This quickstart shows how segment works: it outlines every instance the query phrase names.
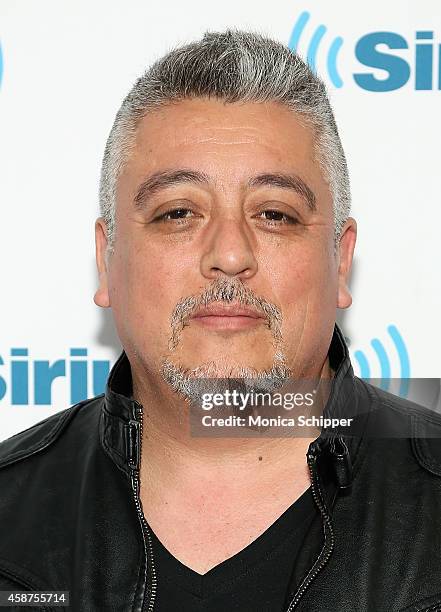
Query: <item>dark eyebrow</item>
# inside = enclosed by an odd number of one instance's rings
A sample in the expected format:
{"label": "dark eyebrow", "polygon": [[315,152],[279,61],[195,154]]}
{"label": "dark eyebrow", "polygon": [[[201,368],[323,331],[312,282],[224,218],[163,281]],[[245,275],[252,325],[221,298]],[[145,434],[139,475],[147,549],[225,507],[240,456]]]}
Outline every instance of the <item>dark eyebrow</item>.
{"label": "dark eyebrow", "polygon": [[[157,172],[153,174],[143,181],[137,190],[134,199],[134,203],[137,208],[142,208],[147,200],[156,193],[165,188],[184,183],[192,183],[207,186],[211,183],[208,175],[202,172],[185,169],[179,170],[168,170]],[[265,173],[252,178],[247,182],[247,187],[250,188],[261,186],[272,186],[287,189],[294,191],[302,197],[311,211],[316,211],[316,199],[314,194],[308,186],[301,178],[294,174],[276,173]]]}
{"label": "dark eyebrow", "polygon": [[303,180],[295,174],[275,173],[270,173],[257,176],[249,180],[248,185],[249,187],[262,186],[272,186],[291,190],[303,197],[308,207],[312,212],[316,211],[316,198],[313,192]]}
{"label": "dark eyebrow", "polygon": [[210,180],[208,176],[204,173],[197,171],[183,169],[181,170],[167,171],[156,172],[143,181],[137,190],[134,199],[135,206],[141,209],[147,199],[164,188],[183,183],[194,183],[208,186]]}

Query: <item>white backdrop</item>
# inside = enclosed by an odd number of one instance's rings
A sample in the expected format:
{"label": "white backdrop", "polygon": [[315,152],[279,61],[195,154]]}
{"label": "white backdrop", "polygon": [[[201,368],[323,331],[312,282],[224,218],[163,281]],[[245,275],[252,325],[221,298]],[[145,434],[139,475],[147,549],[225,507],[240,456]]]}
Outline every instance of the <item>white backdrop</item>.
{"label": "white backdrop", "polygon": [[[0,0],[0,34],[2,73],[0,88],[0,197],[1,201],[0,254],[2,286],[0,352],[0,440],[74,403],[80,396],[101,393],[104,374],[121,351],[113,329],[110,312],[97,308],[92,299],[96,284],[93,223],[98,214],[98,176],[104,144],[120,102],[136,78],[157,58],[175,45],[200,37],[206,29],[219,30],[232,26],[258,30],[288,44],[295,25],[305,24],[297,45],[301,53],[315,58],[317,70],[327,81],[349,164],[353,198],[352,214],[358,221],[359,234],[351,285],[354,303],[339,320],[347,337],[356,374],[382,377],[390,370],[390,376],[441,377],[439,315],[441,311],[439,158],[440,126],[439,44],[441,40],[441,11],[438,0],[412,1],[394,0],[363,3],[279,0],[264,4],[249,0],[209,3],[199,0],[153,2],[133,0],[82,2],[67,0]],[[356,80],[355,74],[368,75],[369,87],[395,88],[390,91],[372,91]],[[47,383],[49,370],[58,375],[50,387]],[[334,63],[331,51],[339,47]]]}

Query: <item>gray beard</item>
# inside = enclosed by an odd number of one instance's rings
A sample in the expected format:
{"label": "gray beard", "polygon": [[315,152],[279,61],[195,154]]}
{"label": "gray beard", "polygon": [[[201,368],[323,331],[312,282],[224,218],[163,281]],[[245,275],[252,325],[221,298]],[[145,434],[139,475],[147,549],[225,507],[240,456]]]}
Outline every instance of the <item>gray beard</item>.
{"label": "gray beard", "polygon": [[[191,369],[186,369],[173,363],[169,360],[165,360],[162,365],[161,374],[163,378],[173,390],[198,409],[201,409],[203,394],[220,394],[224,395],[226,391],[236,391],[243,394],[250,393],[269,393],[283,386],[290,376],[290,371],[286,366],[283,356],[278,352],[271,368],[267,370],[259,370],[244,367],[231,369],[227,376],[219,376],[219,370],[215,363]],[[211,415],[221,414],[225,417],[229,414],[245,416],[248,412],[248,408],[241,412],[237,406],[228,407],[226,414],[225,405],[211,409]]]}
{"label": "gray beard", "polygon": [[223,393],[227,390],[245,393],[250,391],[268,393],[282,386],[288,379],[291,373],[286,364],[286,360],[281,348],[282,339],[281,330],[282,315],[277,306],[257,296],[237,278],[220,277],[215,279],[202,295],[185,297],[176,306],[170,320],[172,333],[169,342],[170,357],[176,349],[181,339],[181,334],[192,314],[200,307],[217,301],[225,303],[237,302],[253,306],[265,315],[269,332],[273,338],[275,351],[271,366],[267,369],[260,370],[244,366],[235,366],[221,370],[215,361],[190,369],[174,363],[170,358],[166,358],[161,365],[161,374],[166,383],[177,393],[193,404],[200,406],[201,398],[204,393]]}

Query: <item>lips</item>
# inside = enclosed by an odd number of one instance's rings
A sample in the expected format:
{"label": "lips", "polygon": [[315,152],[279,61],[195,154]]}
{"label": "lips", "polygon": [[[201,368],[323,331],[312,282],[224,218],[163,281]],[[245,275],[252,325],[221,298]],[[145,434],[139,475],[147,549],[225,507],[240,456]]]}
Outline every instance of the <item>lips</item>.
{"label": "lips", "polygon": [[263,314],[252,307],[247,305],[231,303],[229,304],[217,303],[213,303],[209,305],[200,307],[191,317],[191,321],[207,330],[219,332],[223,332],[227,334],[254,329],[260,327],[266,320]]}
{"label": "lips", "polygon": [[264,319],[263,314],[250,306],[231,304],[225,304],[213,303],[213,304],[200,308],[192,315],[191,319],[196,319],[210,317],[245,317],[255,319]]}

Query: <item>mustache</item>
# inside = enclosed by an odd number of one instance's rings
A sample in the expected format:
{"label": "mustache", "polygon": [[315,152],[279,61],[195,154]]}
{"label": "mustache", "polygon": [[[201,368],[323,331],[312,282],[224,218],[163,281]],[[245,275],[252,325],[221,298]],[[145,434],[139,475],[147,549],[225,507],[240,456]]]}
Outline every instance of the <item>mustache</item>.
{"label": "mustache", "polygon": [[268,327],[277,342],[281,341],[282,337],[281,333],[282,315],[281,311],[276,305],[257,295],[238,278],[218,277],[200,294],[187,297],[180,300],[172,312],[170,320],[172,331],[172,335],[169,344],[170,351],[176,348],[182,331],[193,314],[201,307],[205,307],[214,302],[230,303],[234,301],[247,306],[251,306],[261,313],[267,321]]}

